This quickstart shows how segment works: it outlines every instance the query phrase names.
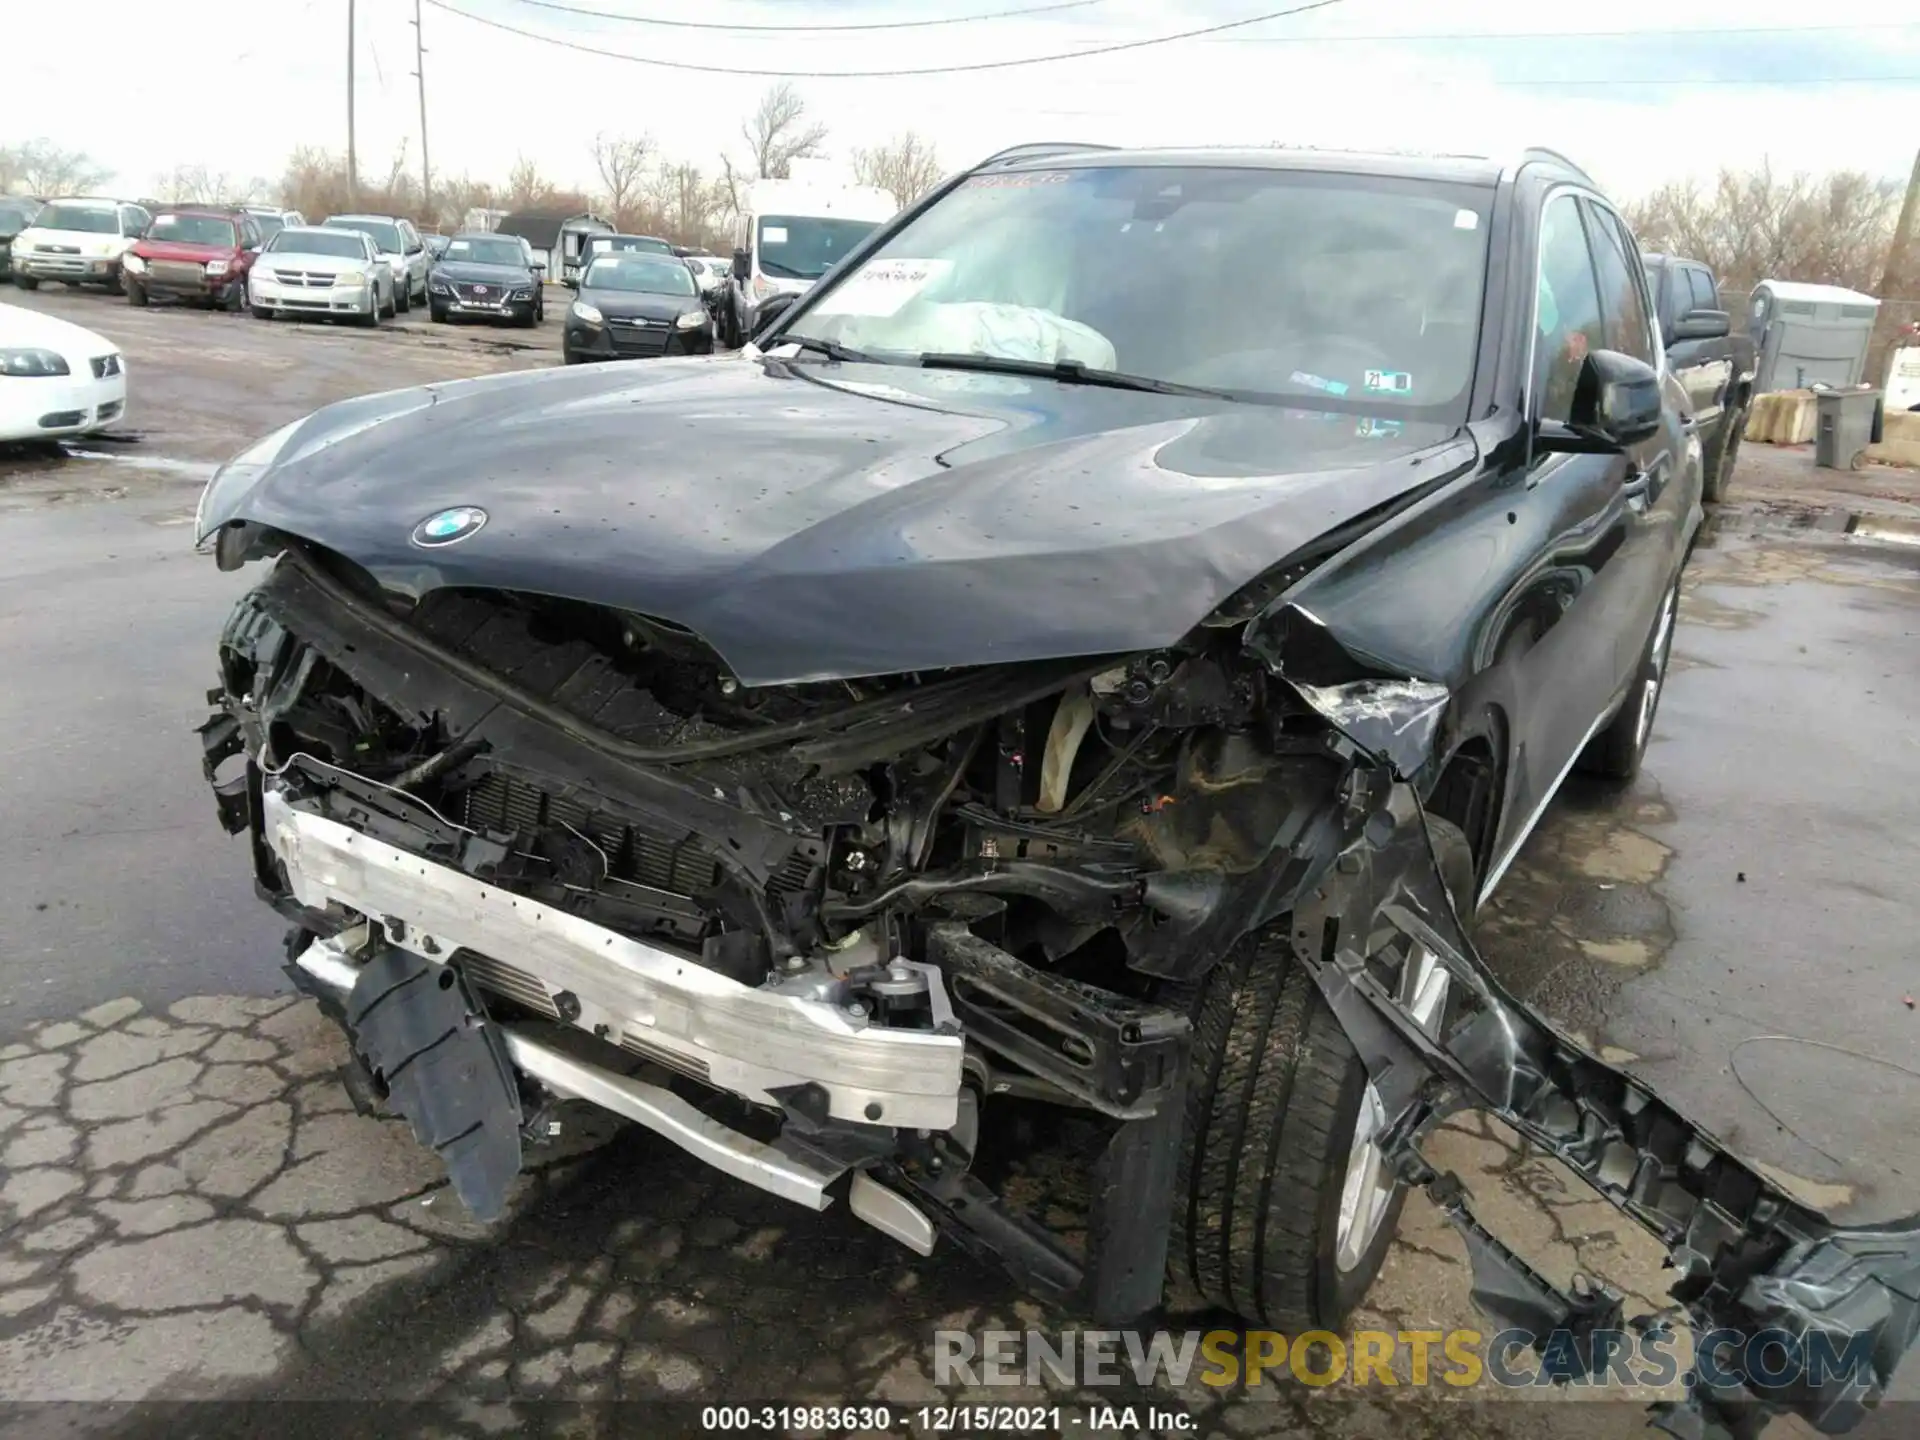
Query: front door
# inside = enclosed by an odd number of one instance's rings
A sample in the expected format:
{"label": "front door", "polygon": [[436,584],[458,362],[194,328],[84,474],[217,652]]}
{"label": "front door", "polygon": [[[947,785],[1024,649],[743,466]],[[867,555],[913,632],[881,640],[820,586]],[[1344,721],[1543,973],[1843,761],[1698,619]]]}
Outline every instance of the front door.
{"label": "front door", "polygon": [[[1649,444],[1628,455],[1533,454],[1514,518],[1533,557],[1528,581],[1511,597],[1505,646],[1527,708],[1514,719],[1517,745],[1508,829],[1522,827],[1554,789],[1627,688],[1661,597],[1646,592],[1651,552],[1662,544],[1647,523],[1653,494],[1670,488],[1671,457],[1661,444]],[[1623,343],[1628,332],[1608,325],[1598,244],[1582,199],[1570,190],[1550,196],[1540,216],[1539,263],[1528,418],[1567,422],[1586,354]],[[1652,349],[1650,333],[1628,354]]]}

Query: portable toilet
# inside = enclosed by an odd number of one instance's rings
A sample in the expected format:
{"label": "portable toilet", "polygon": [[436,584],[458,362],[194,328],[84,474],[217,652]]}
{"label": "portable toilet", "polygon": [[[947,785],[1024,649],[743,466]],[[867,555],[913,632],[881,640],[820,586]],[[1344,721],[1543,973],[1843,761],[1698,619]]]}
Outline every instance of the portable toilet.
{"label": "portable toilet", "polygon": [[1880,302],[1876,297],[1843,287],[1766,279],[1754,288],[1749,304],[1748,329],[1756,348],[1755,393],[1808,388],[1817,383],[1836,388],[1855,385],[1864,379],[1867,352]]}

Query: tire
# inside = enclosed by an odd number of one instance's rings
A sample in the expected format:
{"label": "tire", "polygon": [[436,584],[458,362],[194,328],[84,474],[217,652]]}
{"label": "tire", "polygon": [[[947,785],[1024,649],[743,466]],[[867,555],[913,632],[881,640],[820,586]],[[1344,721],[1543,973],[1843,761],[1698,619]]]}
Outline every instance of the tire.
{"label": "tire", "polygon": [[1703,481],[1703,500],[1708,503],[1722,503],[1728,494],[1748,416],[1746,409],[1730,415],[1724,426],[1724,433]]}
{"label": "tire", "polygon": [[365,314],[352,317],[355,325],[361,328],[374,329],[378,327],[381,320],[377,299]]}
{"label": "tire", "polygon": [[430,304],[429,309],[431,323],[442,324],[450,323],[450,314],[445,306]]}
{"label": "tire", "polygon": [[376,288],[375,295],[375,303],[382,318],[388,320],[395,319],[397,312],[397,306],[391,291],[386,302],[382,308],[378,299],[378,292]]}
{"label": "tire", "polygon": [[1588,773],[1623,783],[1636,778],[1647,746],[1670,661],[1673,635],[1676,625],[1680,585],[1677,577],[1662,603],[1642,654],[1636,682],[1609,725],[1595,736],[1580,757],[1579,767]]}
{"label": "tire", "polygon": [[271,321],[276,318],[276,313],[273,308],[251,303],[249,309],[252,317],[258,320]]}
{"label": "tire", "polygon": [[31,292],[38,289],[40,282],[38,278],[22,274],[14,274],[13,283],[20,289]]}
{"label": "tire", "polygon": [[144,286],[134,281],[126,281],[124,288],[129,305],[140,308],[146,308],[149,304],[148,294]]}
{"label": "tire", "polygon": [[406,285],[395,291],[393,301],[395,312],[399,314],[410,313],[412,306],[412,293],[410,280]]}
{"label": "tire", "polygon": [[[1185,1003],[1194,1025],[1194,1050],[1168,1252],[1169,1298],[1174,1304],[1223,1307],[1245,1320],[1296,1335],[1313,1328],[1339,1331],[1379,1274],[1397,1227],[1405,1190],[1362,1164],[1361,1127],[1376,1112],[1365,1066],[1307,970],[1295,961],[1284,921],[1262,937],[1249,937],[1198,982],[1169,988],[1168,1003]],[[1428,831],[1461,914],[1471,908],[1475,884],[1470,846],[1458,826],[1431,816]],[[1342,1226],[1343,1200],[1365,1197],[1370,1223]],[[1440,982],[1429,991],[1433,1029],[1443,1026],[1449,988]],[[1422,975],[1446,977],[1429,956]]]}

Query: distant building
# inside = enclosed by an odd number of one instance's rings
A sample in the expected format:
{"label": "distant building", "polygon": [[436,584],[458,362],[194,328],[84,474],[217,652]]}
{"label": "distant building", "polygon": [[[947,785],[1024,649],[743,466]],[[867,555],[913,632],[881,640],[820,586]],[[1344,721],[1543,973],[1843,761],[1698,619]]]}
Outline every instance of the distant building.
{"label": "distant building", "polygon": [[469,233],[495,231],[500,221],[506,218],[511,212],[503,209],[476,207],[467,211],[462,219],[460,230]]}
{"label": "distant building", "polygon": [[548,278],[557,280],[577,278],[587,235],[615,233],[616,228],[611,222],[590,213],[573,213],[562,211],[529,210],[503,215],[493,227],[496,233],[525,239],[545,266]]}

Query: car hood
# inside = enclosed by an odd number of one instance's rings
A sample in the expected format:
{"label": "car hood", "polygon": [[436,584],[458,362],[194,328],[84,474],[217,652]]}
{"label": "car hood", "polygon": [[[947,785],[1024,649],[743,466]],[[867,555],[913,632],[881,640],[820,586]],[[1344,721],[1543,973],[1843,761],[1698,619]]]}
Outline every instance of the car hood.
{"label": "car hood", "polygon": [[130,252],[146,260],[196,262],[203,263],[210,260],[231,259],[239,253],[236,247],[174,241],[143,239],[130,246]]}
{"label": "car hood", "polygon": [[262,252],[256,263],[265,271],[288,270],[308,271],[326,274],[336,274],[349,270],[367,271],[374,263],[360,258],[294,250]]}
{"label": "car hood", "polygon": [[[374,395],[333,405],[261,442],[216,474],[201,503],[198,538],[236,520],[272,527],[343,554],[404,595],[448,586],[540,592],[643,613],[693,629],[749,684],[772,684],[1156,648],[1173,643],[1238,590],[1312,539],[1473,459],[1471,438],[1449,425],[1384,426],[1355,416],[1063,384],[1057,381],[867,364],[827,365],[742,354],[497,376]],[[488,518],[468,539],[428,550],[411,542],[416,526],[444,509],[479,506]]]}
{"label": "car hood", "polygon": [[699,295],[666,295],[620,290],[583,288],[577,294],[579,300],[600,310],[603,315],[617,317],[641,317],[670,320],[682,314],[703,308]]}
{"label": "car hood", "polygon": [[129,243],[126,238],[117,234],[87,231],[69,231],[48,229],[30,225],[16,237],[34,244],[52,244],[78,247],[81,253],[104,253],[109,250],[123,248]]}
{"label": "car hood", "polygon": [[95,357],[118,353],[119,347],[96,332],[45,313],[0,303],[0,347],[47,348],[71,356]]}
{"label": "car hood", "polygon": [[509,287],[531,285],[534,281],[527,268],[462,261],[439,261],[432,267],[435,277],[450,281],[494,285]]}

